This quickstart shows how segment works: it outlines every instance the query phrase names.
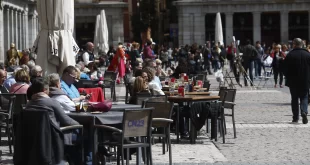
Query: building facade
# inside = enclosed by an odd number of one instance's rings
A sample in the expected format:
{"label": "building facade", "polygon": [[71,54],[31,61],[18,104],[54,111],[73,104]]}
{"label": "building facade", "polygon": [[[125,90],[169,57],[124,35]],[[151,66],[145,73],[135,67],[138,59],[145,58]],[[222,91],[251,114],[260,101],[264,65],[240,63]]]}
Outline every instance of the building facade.
{"label": "building facade", "polygon": [[241,40],[241,43],[248,39],[252,41],[261,41],[271,45],[272,42],[283,43],[287,43],[295,37],[299,37],[309,41],[310,37],[310,22],[310,12],[309,14],[310,0],[179,0],[173,3],[175,4],[178,10],[178,39],[179,45],[190,44],[194,43],[203,44],[207,41],[214,41],[215,25],[215,17],[217,12],[221,13],[223,27],[224,43],[229,44],[232,40],[233,35],[237,40]]}
{"label": "building facade", "polygon": [[[4,61],[6,57],[6,52],[9,48],[11,43],[15,43],[18,50],[22,50],[26,48],[31,48],[40,29],[38,14],[36,8],[36,0],[0,0],[0,62]],[[124,9],[127,8],[127,3],[119,0],[75,0],[75,31],[74,35],[79,46],[83,47],[87,41],[93,41],[94,36],[96,16],[100,13],[101,10],[105,10],[109,33],[109,44],[117,45],[118,42],[124,42],[124,28],[123,17]]]}

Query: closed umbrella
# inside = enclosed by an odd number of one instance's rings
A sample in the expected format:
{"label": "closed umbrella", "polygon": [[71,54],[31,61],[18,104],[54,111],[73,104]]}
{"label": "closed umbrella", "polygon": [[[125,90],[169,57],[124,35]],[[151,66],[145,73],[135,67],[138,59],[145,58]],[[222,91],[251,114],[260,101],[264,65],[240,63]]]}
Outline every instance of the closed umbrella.
{"label": "closed umbrella", "polygon": [[41,66],[45,73],[62,73],[63,69],[68,66],[76,64],[75,59],[75,55],[78,53],[79,49],[72,35],[74,27],[74,0],[37,0],[37,8],[39,20],[41,27],[40,31],[33,46],[33,50],[37,55],[36,63]]}
{"label": "closed umbrella", "polygon": [[100,52],[107,53],[109,49],[108,38],[108,30],[106,18],[105,11],[103,10],[101,10],[100,15],[97,15],[95,31],[94,42],[95,48],[95,52]]}
{"label": "closed umbrella", "polygon": [[223,32],[222,25],[221,16],[219,12],[216,14],[215,32],[215,42],[218,43],[220,42],[221,45],[223,45]]}

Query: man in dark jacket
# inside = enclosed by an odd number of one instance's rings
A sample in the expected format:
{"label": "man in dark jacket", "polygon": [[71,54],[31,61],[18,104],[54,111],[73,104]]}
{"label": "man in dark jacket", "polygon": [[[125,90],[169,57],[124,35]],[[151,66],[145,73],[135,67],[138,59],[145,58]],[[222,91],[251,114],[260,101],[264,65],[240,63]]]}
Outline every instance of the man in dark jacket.
{"label": "man in dark jacket", "polygon": [[293,45],[294,49],[287,55],[284,61],[285,68],[284,73],[286,77],[287,81],[286,85],[290,88],[291,98],[291,104],[293,115],[293,123],[297,123],[299,119],[299,108],[298,99],[300,99],[300,105],[301,113],[303,124],[307,124],[308,122],[307,116],[308,110],[308,92],[310,85],[310,54],[306,49],[302,49],[303,43],[303,42],[300,38],[296,38],[295,40],[294,38]]}
{"label": "man in dark jacket", "polygon": [[[246,43],[247,45],[243,47],[239,47],[240,51],[241,52],[243,53],[242,58],[243,62],[243,66],[246,73],[249,69],[249,75],[251,82],[251,86],[253,86],[253,62],[256,58],[257,60],[258,53],[256,49],[252,44],[251,46],[251,41],[249,40],[248,39]],[[247,80],[248,79],[244,78],[244,85],[247,86]],[[245,75],[244,76],[245,78]]]}

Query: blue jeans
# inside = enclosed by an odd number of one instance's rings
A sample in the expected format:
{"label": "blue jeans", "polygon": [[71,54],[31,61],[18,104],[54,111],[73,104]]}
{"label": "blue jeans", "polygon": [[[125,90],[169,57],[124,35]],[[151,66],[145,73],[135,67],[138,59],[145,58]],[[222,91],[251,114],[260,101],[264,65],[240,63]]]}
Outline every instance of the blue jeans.
{"label": "blue jeans", "polygon": [[293,120],[298,120],[299,118],[299,107],[298,102],[300,99],[300,107],[301,113],[303,112],[307,114],[308,114],[308,89],[304,89],[294,88],[290,87],[291,99],[291,105],[293,116]]}
{"label": "blue jeans", "polygon": [[255,59],[257,60],[254,60],[255,76],[256,77],[261,76],[261,73],[262,63],[260,59]]}
{"label": "blue jeans", "polygon": [[214,60],[212,61],[213,65],[214,73],[218,71],[217,70],[221,69],[220,68],[220,62],[218,60]]}

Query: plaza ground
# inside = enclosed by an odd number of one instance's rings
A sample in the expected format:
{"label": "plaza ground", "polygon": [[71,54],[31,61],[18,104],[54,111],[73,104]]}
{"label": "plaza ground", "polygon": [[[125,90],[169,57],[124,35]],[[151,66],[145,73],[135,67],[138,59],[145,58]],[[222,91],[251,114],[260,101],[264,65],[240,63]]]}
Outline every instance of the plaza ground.
{"label": "plaza ground", "polygon": [[[231,118],[227,117],[227,128],[226,143],[223,145],[221,137],[217,142],[209,140],[210,134],[206,134],[205,127],[200,131],[197,144],[192,145],[186,140],[182,140],[180,144],[173,144],[172,147],[173,164],[200,164],[247,165],[264,165],[268,164],[273,165],[292,164],[310,164],[310,145],[308,141],[310,133],[310,125],[298,124],[290,124],[291,120],[290,95],[287,87],[283,88],[273,88],[271,83],[268,88],[253,90],[249,88],[238,88],[237,92],[236,101],[235,114],[237,126],[237,138],[233,139],[233,134]],[[153,162],[156,164],[168,164],[168,153],[162,156],[161,144],[158,143],[153,146]],[[3,138],[1,149],[3,153],[2,159],[4,164],[12,164],[12,157],[9,153],[6,138]],[[124,86],[119,85],[116,90],[119,97],[119,102],[122,102],[125,94],[125,90]],[[215,91],[218,87],[214,76],[210,76],[212,94],[216,95],[219,91]],[[130,163],[136,163],[133,159]],[[109,98],[109,92],[106,97]],[[172,136],[174,142],[175,136]],[[255,83],[258,84],[258,79]]]}

